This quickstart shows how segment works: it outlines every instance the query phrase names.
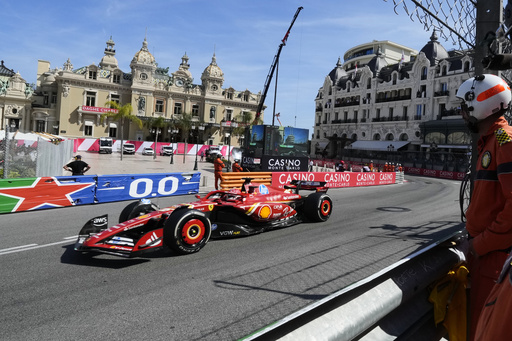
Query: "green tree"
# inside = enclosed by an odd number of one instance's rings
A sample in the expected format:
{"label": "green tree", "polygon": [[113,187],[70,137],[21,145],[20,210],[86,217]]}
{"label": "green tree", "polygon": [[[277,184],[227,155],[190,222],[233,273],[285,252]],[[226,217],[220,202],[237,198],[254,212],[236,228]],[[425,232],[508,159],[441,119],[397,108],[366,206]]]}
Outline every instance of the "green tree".
{"label": "green tree", "polygon": [[250,112],[246,111],[242,111],[240,114],[235,117],[235,122],[239,123],[238,124],[238,127],[232,129],[232,135],[237,137],[240,145],[240,140],[242,136],[244,136],[246,129],[252,125],[258,125],[263,124],[263,120],[260,118],[253,119],[253,115]]}
{"label": "green tree", "polygon": [[154,133],[151,130],[153,129],[155,130],[154,135],[155,135],[154,140],[155,141],[154,148],[154,152],[153,159],[157,158],[156,157],[157,151],[158,133],[163,133],[164,129],[170,124],[166,122],[165,118],[161,116],[160,116],[156,118],[152,118],[145,122],[146,127],[150,130],[150,132],[150,133]]}
{"label": "green tree", "polygon": [[176,127],[178,128],[185,143],[185,150],[183,158],[183,163],[185,163],[185,160],[186,152],[188,148],[188,141],[189,133],[194,123],[192,120],[192,114],[186,113],[182,113],[175,123]]}
{"label": "green tree", "polygon": [[143,124],[142,120],[135,115],[132,114],[133,110],[132,104],[128,103],[122,106],[118,103],[114,101],[109,101],[105,103],[105,107],[109,107],[112,109],[117,109],[117,112],[107,112],[101,115],[102,122],[106,117],[112,118],[120,123],[121,150],[121,161],[123,157],[124,142],[123,139],[124,135],[123,134],[123,130],[124,124],[127,120],[136,124],[140,128],[142,128]]}
{"label": "green tree", "polygon": [[180,134],[184,142],[187,143],[189,134],[190,131],[194,122],[192,120],[192,115],[188,113],[182,113],[175,123],[176,127],[180,130]]}

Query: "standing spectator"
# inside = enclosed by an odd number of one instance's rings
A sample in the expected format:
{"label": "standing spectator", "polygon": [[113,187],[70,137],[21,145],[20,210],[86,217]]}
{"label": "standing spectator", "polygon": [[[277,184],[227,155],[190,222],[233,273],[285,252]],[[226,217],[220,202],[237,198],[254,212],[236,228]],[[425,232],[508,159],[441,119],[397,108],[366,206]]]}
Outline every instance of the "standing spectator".
{"label": "standing spectator", "polygon": [[222,160],[220,154],[217,154],[216,158],[214,162],[215,188],[217,190],[219,189],[218,186],[219,179],[222,183],[223,179],[222,172],[223,168],[225,168],[225,165]]}
{"label": "standing spectator", "polygon": [[313,168],[313,162],[310,158],[309,165],[309,172],[312,172]]}
{"label": "standing spectator", "polygon": [[339,160],[341,161],[337,164],[336,169],[337,172],[343,172],[345,171],[345,167],[344,162],[343,160]]}
{"label": "standing spectator", "polygon": [[[491,290],[498,278],[503,265],[509,254],[512,242],[512,129],[503,116],[509,108],[512,95],[508,84],[499,77],[494,75],[486,74],[471,78],[463,83],[458,90],[456,96],[462,100],[461,107],[462,116],[471,131],[479,134],[478,149],[478,157],[473,191],[470,204],[466,213],[466,228],[469,234],[468,249],[468,265],[470,273],[470,336],[469,340],[474,341],[477,322]],[[508,322],[511,316],[506,316]]]}
{"label": "standing spectator", "polygon": [[200,153],[200,157],[201,157],[200,161],[203,162],[204,158],[204,151],[201,151]]}
{"label": "standing spectator", "polygon": [[76,155],[73,161],[62,167],[67,171],[73,172],[72,173],[72,175],[84,175],[84,173],[90,169],[90,166],[85,162],[81,160],[81,155]]}
{"label": "standing spectator", "polygon": [[239,160],[234,160],[234,162],[232,166],[232,172],[242,172],[243,170],[242,166],[239,164]]}

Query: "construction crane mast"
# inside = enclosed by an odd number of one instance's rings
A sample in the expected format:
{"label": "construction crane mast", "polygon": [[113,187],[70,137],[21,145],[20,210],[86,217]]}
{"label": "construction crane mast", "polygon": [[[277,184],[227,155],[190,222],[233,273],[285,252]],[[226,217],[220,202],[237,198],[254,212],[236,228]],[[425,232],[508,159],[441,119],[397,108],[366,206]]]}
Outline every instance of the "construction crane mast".
{"label": "construction crane mast", "polygon": [[285,46],[292,27],[295,21],[303,7],[301,5],[297,10],[289,27],[287,31],[278,48],[278,50],[271,65],[270,70],[267,76],[264,86],[263,93],[260,99],[257,109],[255,119],[253,124],[255,124],[261,115],[262,108],[263,108],[267,93],[277,65],[278,64],[280,55],[283,47]]}

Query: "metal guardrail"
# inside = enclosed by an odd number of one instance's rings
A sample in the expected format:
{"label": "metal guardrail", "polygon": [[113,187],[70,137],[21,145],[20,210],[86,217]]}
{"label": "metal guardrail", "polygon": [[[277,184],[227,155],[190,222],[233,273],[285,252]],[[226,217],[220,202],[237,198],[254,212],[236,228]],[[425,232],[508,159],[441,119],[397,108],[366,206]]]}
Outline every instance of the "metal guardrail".
{"label": "metal guardrail", "polygon": [[453,269],[461,260],[457,253],[445,245],[448,241],[460,238],[464,233],[462,224],[461,229],[445,238],[386,268],[378,273],[345,288],[242,339],[243,341],[278,340],[308,341],[315,340],[394,340],[398,338],[405,340],[440,340],[446,332],[440,323],[437,327],[434,322],[433,305],[428,302],[428,289],[430,285]]}

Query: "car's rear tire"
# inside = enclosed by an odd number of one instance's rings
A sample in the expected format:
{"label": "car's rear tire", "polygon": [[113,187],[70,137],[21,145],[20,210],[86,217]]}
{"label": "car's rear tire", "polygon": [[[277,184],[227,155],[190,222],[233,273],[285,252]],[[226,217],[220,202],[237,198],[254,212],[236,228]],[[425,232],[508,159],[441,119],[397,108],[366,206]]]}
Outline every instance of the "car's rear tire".
{"label": "car's rear tire", "polygon": [[304,205],[304,213],[307,218],[312,221],[317,222],[323,222],[328,220],[332,212],[332,200],[326,193],[318,192],[309,195],[306,199]]}
{"label": "car's rear tire", "polygon": [[164,226],[163,237],[164,244],[172,250],[183,255],[197,252],[205,246],[209,240],[211,235],[211,225],[210,221],[203,212],[191,209],[181,209],[172,213],[166,221]]}

